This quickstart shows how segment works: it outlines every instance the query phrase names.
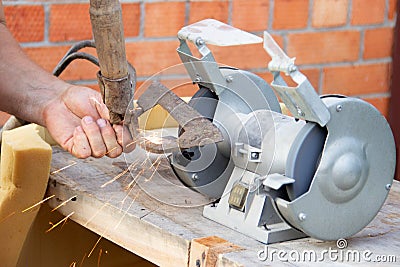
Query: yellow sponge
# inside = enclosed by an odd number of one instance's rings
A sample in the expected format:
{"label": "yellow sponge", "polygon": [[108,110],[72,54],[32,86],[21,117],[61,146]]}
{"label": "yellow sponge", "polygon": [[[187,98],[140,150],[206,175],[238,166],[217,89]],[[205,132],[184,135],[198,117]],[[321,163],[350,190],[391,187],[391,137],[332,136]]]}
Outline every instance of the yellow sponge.
{"label": "yellow sponge", "polygon": [[50,145],[45,142],[39,135],[32,125],[26,125],[3,133],[3,137],[1,149],[0,211],[0,258],[1,266],[10,267],[16,265],[21,250],[30,227],[38,211],[38,208],[23,212],[22,211],[42,200],[46,190],[50,169],[52,151]]}

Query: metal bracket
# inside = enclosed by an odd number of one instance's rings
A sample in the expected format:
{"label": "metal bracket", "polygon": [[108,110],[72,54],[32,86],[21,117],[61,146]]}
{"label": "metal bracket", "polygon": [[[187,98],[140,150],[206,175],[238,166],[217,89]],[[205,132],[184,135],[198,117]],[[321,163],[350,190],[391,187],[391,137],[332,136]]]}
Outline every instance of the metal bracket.
{"label": "metal bracket", "polygon": [[[215,59],[211,52],[205,44],[210,44],[220,46],[230,46],[247,44],[262,43],[262,38],[252,34],[243,31],[221,22],[211,19],[207,19],[182,28],[178,33],[178,37],[180,41],[180,45],[177,50],[177,51],[189,74],[193,82],[201,84],[213,91],[218,95],[226,88],[229,81],[223,76]],[[202,57],[201,58],[197,58],[192,54],[186,41],[192,42],[196,47]]]}
{"label": "metal bracket", "polygon": [[[289,58],[276,43],[268,32],[264,32],[264,48],[271,57],[272,59],[268,66],[269,69],[275,78],[271,84],[294,117],[296,118],[318,123],[321,127],[325,126],[330,119],[330,113],[327,107],[322,101],[306,77],[298,69],[294,64],[295,58]],[[288,77],[289,75],[297,85],[296,87],[289,87],[279,73],[284,72]]]}
{"label": "metal bracket", "polygon": [[194,83],[202,84],[218,95],[222,92],[227,85],[227,81],[223,76],[219,69],[219,67],[214,58],[210,50],[206,46],[204,41],[199,37],[195,43],[198,50],[202,56],[200,59],[195,57],[191,52],[189,47],[185,40],[180,39],[180,45],[177,50],[182,62],[183,62],[188,73]]}

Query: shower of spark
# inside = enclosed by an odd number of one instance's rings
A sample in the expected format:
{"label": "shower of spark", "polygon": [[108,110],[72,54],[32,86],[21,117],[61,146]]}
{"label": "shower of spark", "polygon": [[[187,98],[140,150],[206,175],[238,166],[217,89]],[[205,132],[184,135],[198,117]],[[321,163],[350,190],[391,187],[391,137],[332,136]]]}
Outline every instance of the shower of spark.
{"label": "shower of spark", "polygon": [[56,196],[54,195],[52,195],[48,197],[29,207],[23,210],[22,213],[26,212],[40,205],[50,199]]}
{"label": "shower of spark", "polygon": [[75,212],[71,212],[71,213],[61,220],[55,224],[51,225],[53,226],[47,230],[46,229],[46,233],[50,232],[52,230],[62,223],[66,221],[67,219],[68,221],[68,218],[72,216]]}
{"label": "shower of spark", "polygon": [[70,267],[76,267],[76,262],[72,262],[69,266]]}
{"label": "shower of spark", "polygon": [[63,202],[53,209],[50,211],[53,212],[63,206],[66,205],[66,204],[74,199],[76,199],[77,195],[75,195],[71,197],[70,198]]}
{"label": "shower of spark", "polygon": [[54,171],[50,173],[52,175],[62,171],[77,164],[77,162],[74,162],[66,166]]}
{"label": "shower of spark", "polygon": [[103,188],[117,180],[123,176],[129,171],[137,164],[139,159],[136,159],[133,163],[128,166],[128,168],[124,170],[113,178],[102,185],[99,187]]}

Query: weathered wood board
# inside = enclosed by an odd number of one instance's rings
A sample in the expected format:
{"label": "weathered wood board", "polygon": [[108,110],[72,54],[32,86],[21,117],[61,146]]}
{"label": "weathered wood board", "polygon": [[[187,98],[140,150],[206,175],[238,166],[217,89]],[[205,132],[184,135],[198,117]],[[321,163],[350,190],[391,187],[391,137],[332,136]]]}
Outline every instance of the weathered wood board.
{"label": "weathered wood board", "polygon": [[[71,215],[71,219],[128,250],[160,266],[205,266],[202,258],[190,259],[190,255],[203,255],[197,251],[191,251],[192,240],[212,236],[217,236],[234,244],[242,249],[220,254],[216,262],[216,266],[262,266],[269,265],[310,266],[310,261],[297,261],[295,257],[313,250],[318,258],[310,260],[320,265],[323,257],[323,263],[352,265],[357,262],[358,258],[349,258],[345,254],[358,253],[364,265],[375,265],[377,260],[383,259],[400,262],[400,186],[398,182],[393,185],[388,199],[377,217],[362,231],[348,240],[348,247],[341,250],[337,248],[336,242],[326,242],[307,238],[266,246],[252,239],[203,217],[202,206],[211,200],[183,186],[174,175],[165,159],[158,159],[153,155],[149,155],[139,149],[130,154],[114,159],[108,158],[79,160],[54,147],[52,166],[52,173],[46,195],[56,195],[49,202],[50,207],[56,207],[66,200],[76,197],[58,209],[65,216]],[[137,162],[135,167],[120,177],[116,176],[125,170],[131,162]],[[264,261],[259,259],[267,255],[260,252],[267,250],[270,257]],[[69,168],[60,169],[72,164]],[[154,171],[154,167],[158,167],[158,171]],[[282,259],[277,258],[279,252]],[[136,183],[129,184],[135,179]],[[109,181],[117,178],[113,183]],[[392,254],[398,258],[393,259]]]}

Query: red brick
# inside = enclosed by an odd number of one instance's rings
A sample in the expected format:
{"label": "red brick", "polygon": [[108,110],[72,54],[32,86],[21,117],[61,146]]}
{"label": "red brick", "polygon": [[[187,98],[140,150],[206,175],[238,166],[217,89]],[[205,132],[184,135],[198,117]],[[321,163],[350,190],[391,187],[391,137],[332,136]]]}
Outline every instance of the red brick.
{"label": "red brick", "polygon": [[389,20],[393,20],[395,18],[397,3],[399,1],[395,0],[389,0],[388,17]]}
{"label": "red brick", "polygon": [[89,8],[89,4],[55,4],[51,6],[50,13],[50,27],[49,31],[50,35],[49,39],[53,42],[72,41],[83,40],[88,39],[92,39],[92,30],[90,21]]}
{"label": "red brick", "polygon": [[148,76],[153,75],[165,69],[175,65],[181,63],[180,59],[175,49],[179,46],[179,41],[165,41],[161,42],[153,41],[148,42],[141,42],[127,43],[126,46],[127,58],[136,69],[138,76]]}
{"label": "red brick", "polygon": [[324,69],[323,89],[323,93],[328,94],[334,93],[352,96],[357,95],[363,95],[373,93],[384,93],[389,91],[390,75],[391,75],[390,64],[373,64],[369,65],[362,65],[343,67],[333,67]]}
{"label": "red brick", "polygon": [[127,4],[122,4],[122,13],[124,29],[124,33],[125,37],[131,37],[138,36],[139,32],[140,24],[140,4],[138,3],[129,4],[125,3]]}
{"label": "red brick", "polygon": [[322,27],[332,27],[341,26],[346,24],[348,8],[348,0],[314,0],[313,8],[312,23],[313,27],[319,28]]}
{"label": "red brick", "polygon": [[296,57],[296,64],[312,64],[336,62],[353,61],[357,59],[359,53],[360,33],[357,31],[332,31],[330,32],[300,33],[301,34],[289,34],[288,39],[288,55],[291,57]]}
{"label": "red brick", "polygon": [[383,97],[379,98],[364,98],[362,99],[368,102],[374,106],[379,110],[381,114],[387,118],[388,118],[389,108],[389,102],[390,98],[388,97]]}
{"label": "red brick", "polygon": [[228,5],[229,5],[228,1],[217,1],[213,2],[207,1],[198,1],[194,2],[190,2],[189,24],[205,19],[210,18],[218,20],[227,23],[228,19]]}
{"label": "red brick", "polygon": [[308,19],[309,0],[298,0],[294,1],[290,0],[275,0],[274,7],[273,29],[291,29],[306,28]]}
{"label": "red brick", "polygon": [[364,56],[363,54],[364,59],[379,58],[389,57],[392,55],[393,37],[393,28],[380,28],[379,29],[375,29],[365,30],[364,52]]}
{"label": "red brick", "polygon": [[144,36],[149,37],[176,36],[177,32],[184,26],[185,14],[185,2],[156,2],[154,3],[145,3],[145,17]]}
{"label": "red brick", "polygon": [[44,11],[43,7],[38,5],[34,6],[26,5],[20,6],[5,6],[4,9],[7,26],[17,41],[22,42],[35,42],[44,40]]}
{"label": "red brick", "polygon": [[[59,47],[49,47],[27,48],[24,49],[28,56],[34,61],[48,71],[51,72],[67,51],[69,48],[69,46],[61,46]],[[65,70],[60,77],[66,80],[81,80],[96,79],[96,72],[98,71],[98,67],[86,61],[82,60],[74,60]],[[95,54],[94,49],[90,48],[81,51],[92,53]]]}
{"label": "red brick", "polygon": [[352,0],[352,17],[351,22],[353,25],[374,24],[378,24],[384,22],[385,10],[385,0]]}
{"label": "red brick", "polygon": [[7,113],[0,111],[0,127],[4,125],[7,120],[9,119],[10,115]]}
{"label": "red brick", "polygon": [[263,31],[267,29],[269,16],[269,1],[263,0],[233,0],[232,15],[232,25],[243,30],[250,31]]}

